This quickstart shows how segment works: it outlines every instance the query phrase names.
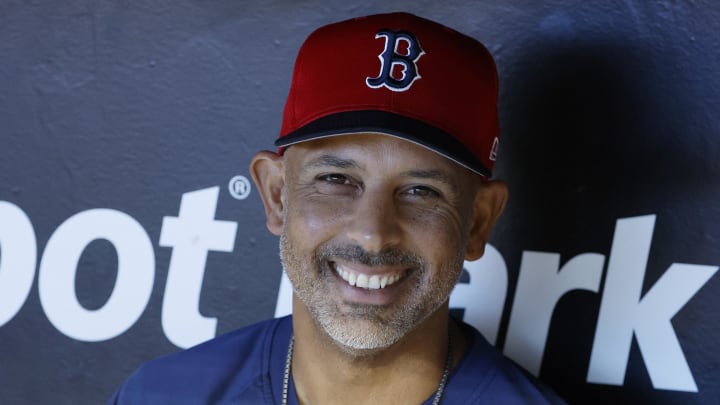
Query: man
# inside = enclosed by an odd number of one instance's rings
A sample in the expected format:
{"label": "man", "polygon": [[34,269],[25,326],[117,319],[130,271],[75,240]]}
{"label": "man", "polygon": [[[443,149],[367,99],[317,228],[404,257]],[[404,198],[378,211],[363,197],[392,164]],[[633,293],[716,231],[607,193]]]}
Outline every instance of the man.
{"label": "man", "polygon": [[112,402],[121,403],[375,404],[527,404],[562,402],[494,350],[474,328],[449,317],[448,298],[462,271],[463,261],[480,259],[492,227],[504,208],[508,190],[502,182],[489,180],[498,145],[497,76],[493,58],[479,42],[436,23],[409,14],[395,13],[348,20],[318,29],[306,41],[298,55],[283,120],[278,153],[259,152],[249,166],[264,205],[269,230],[280,237],[281,260],[294,288],[293,316],[249,326],[183,352],[146,364],[121,387]]}

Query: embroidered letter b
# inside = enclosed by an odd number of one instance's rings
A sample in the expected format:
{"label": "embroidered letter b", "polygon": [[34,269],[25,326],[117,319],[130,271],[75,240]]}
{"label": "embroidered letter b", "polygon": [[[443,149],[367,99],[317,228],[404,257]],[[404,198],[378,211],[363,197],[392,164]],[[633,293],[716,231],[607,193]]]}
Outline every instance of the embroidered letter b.
{"label": "embroidered letter b", "polygon": [[416,62],[424,53],[417,39],[410,32],[402,31],[382,30],[376,34],[375,38],[385,38],[385,47],[382,53],[378,56],[381,62],[381,67],[379,76],[374,78],[366,77],[366,83],[369,87],[376,88],[385,87],[393,91],[401,92],[409,89],[413,82],[421,77],[418,71]]}

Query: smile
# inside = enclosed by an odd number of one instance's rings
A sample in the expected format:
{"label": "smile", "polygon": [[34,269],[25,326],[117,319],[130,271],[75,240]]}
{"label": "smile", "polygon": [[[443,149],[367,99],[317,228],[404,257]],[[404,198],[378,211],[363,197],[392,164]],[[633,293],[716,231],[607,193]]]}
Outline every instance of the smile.
{"label": "smile", "polygon": [[380,275],[373,275],[369,276],[365,274],[355,272],[345,269],[340,265],[336,263],[332,263],[337,274],[350,285],[355,287],[372,290],[382,289],[394,284],[400,280],[405,273],[405,269],[395,273]]}

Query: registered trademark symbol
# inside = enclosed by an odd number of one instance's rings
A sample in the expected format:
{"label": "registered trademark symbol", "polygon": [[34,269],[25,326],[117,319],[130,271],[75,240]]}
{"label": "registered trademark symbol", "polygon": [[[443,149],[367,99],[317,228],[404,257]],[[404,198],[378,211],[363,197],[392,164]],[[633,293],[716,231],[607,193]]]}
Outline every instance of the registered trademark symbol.
{"label": "registered trademark symbol", "polygon": [[251,185],[249,181],[246,177],[241,175],[237,175],[230,179],[228,186],[229,194],[234,198],[239,200],[243,200],[247,198],[251,191]]}

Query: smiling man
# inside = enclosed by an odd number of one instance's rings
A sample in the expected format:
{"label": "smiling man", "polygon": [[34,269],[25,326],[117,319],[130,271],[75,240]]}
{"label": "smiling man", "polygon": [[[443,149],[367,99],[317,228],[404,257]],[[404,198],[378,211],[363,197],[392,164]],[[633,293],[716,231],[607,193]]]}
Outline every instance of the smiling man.
{"label": "smiling man", "polygon": [[299,52],[277,144],[279,152],[258,152],[250,167],[265,208],[268,229],[280,237],[280,257],[294,288],[293,315],[252,325],[180,353],[145,364],[120,388],[112,403],[373,404],[531,404],[562,403],[554,394],[499,354],[473,327],[449,317],[448,298],[462,271],[463,261],[481,258],[490,233],[505,204],[508,192],[504,183],[489,179],[498,148],[497,75],[492,55],[478,41],[438,24],[409,14],[395,13],[358,18],[323,27],[311,34]]}

